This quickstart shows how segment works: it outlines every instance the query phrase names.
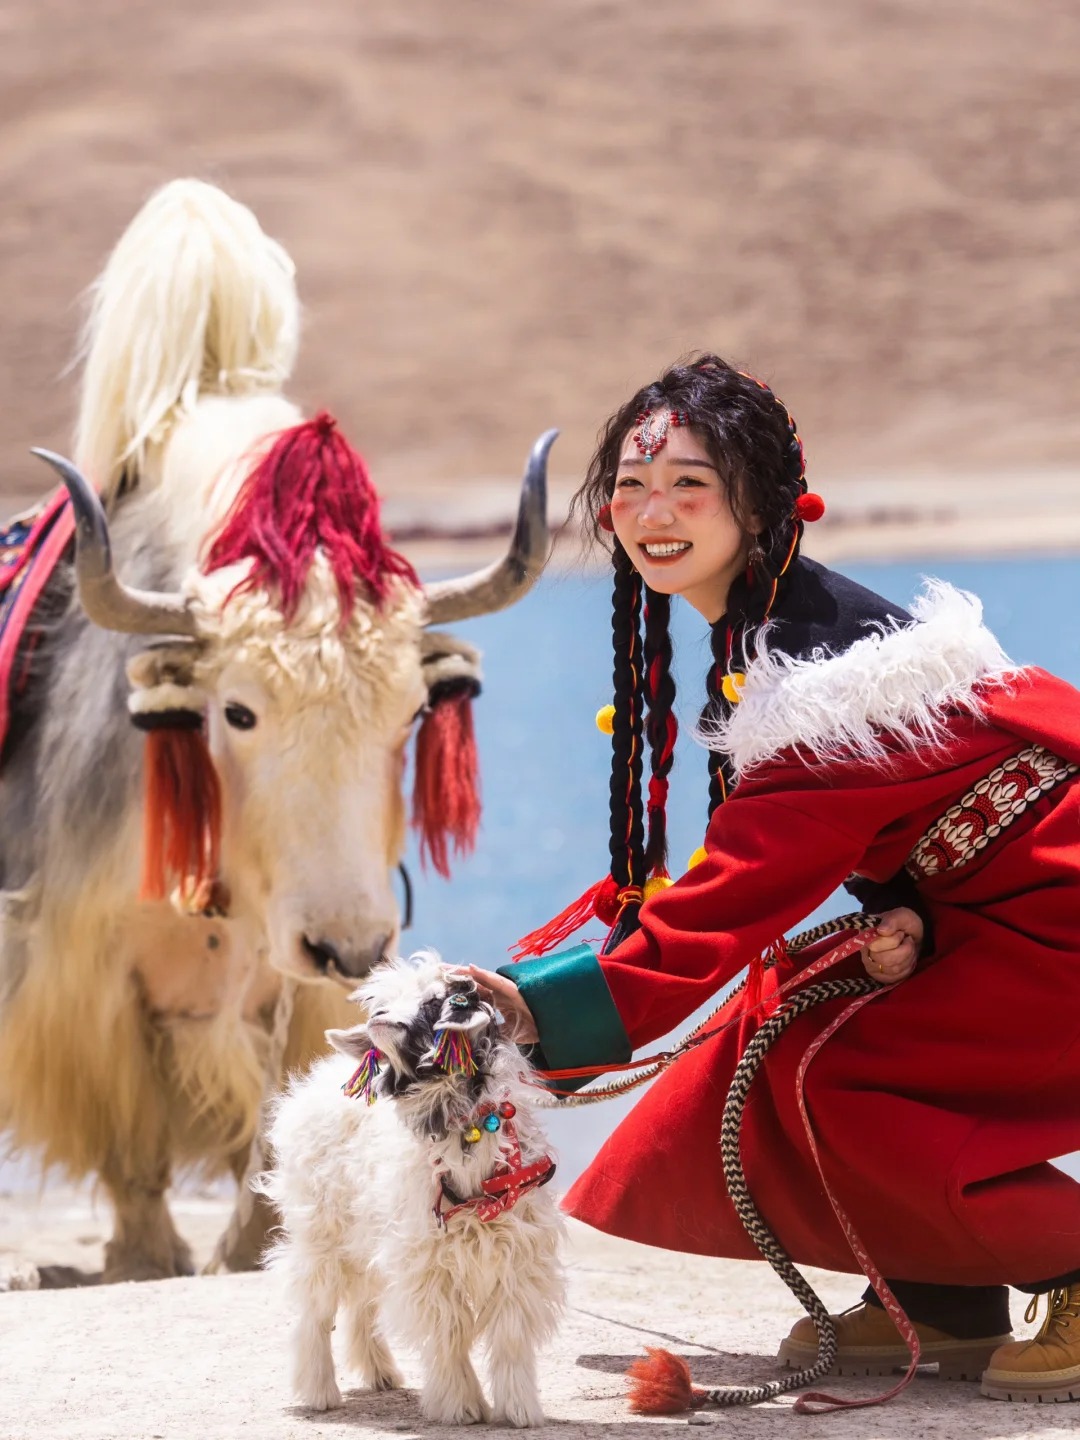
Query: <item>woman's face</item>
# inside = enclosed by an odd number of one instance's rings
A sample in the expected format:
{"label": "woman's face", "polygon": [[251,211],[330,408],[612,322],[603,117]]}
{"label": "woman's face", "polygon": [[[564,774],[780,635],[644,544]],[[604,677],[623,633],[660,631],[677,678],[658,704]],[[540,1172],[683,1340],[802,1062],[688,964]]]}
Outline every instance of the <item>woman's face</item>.
{"label": "woman's face", "polygon": [[[611,517],[615,534],[649,587],[660,593],[681,595],[712,624],[725,612],[730,585],[746,563],[748,543],[732,512],[724,484],[701,440],[689,428],[670,426],[666,443],[649,463],[638,451],[632,430],[624,439],[611,502]],[[662,412],[653,416],[654,427]]]}

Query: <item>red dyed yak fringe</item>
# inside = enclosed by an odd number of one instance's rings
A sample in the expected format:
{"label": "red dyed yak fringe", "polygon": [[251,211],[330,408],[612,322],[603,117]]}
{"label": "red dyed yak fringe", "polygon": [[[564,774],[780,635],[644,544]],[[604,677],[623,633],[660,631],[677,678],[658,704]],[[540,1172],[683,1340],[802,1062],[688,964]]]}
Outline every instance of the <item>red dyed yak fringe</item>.
{"label": "red dyed yak fringe", "polygon": [[334,419],[324,412],[309,422],[282,432],[268,453],[245,480],[219,534],[209,549],[205,564],[206,573],[250,559],[250,572],[232,592],[275,586],[286,622],[294,618],[316,550],[322,549],[333,569],[345,624],[354,610],[358,579],[378,606],[386,599],[391,576],[402,577],[419,588],[419,580],[410,562],[386,544],[381,528],[379,500],[363,460],[338,431]]}
{"label": "red dyed yak fringe", "polygon": [[455,855],[469,854],[475,845],[481,811],[478,761],[470,696],[462,694],[439,700],[425,716],[417,734],[412,822],[419,833],[421,862],[429,861],[440,875],[449,879],[449,849],[452,842]]}
{"label": "red dyed yak fringe", "polygon": [[626,1372],[630,1381],[629,1406],[632,1412],[643,1414],[678,1414],[696,1408],[707,1398],[706,1392],[691,1385],[689,1366],[685,1359],[664,1349],[647,1347],[647,1356],[634,1361]]}
{"label": "red dyed yak fringe", "polygon": [[220,862],[221,796],[218,776],[202,731],[164,728],[147,733],[145,756],[144,854],[140,898],[146,900],[165,900],[174,884],[178,885],[184,903],[197,911],[205,908],[210,901]]}

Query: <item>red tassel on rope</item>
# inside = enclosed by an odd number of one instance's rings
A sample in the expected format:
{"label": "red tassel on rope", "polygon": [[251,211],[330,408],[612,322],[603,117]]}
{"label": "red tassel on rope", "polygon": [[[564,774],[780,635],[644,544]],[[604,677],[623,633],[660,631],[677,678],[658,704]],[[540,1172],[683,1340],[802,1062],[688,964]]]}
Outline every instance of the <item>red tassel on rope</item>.
{"label": "red tassel on rope", "polygon": [[165,900],[174,883],[186,908],[201,912],[210,902],[220,863],[221,795],[218,775],[203,734],[200,729],[162,728],[147,732],[145,755],[144,849],[140,899]]}
{"label": "red tassel on rope", "polygon": [[679,1414],[695,1408],[706,1398],[706,1392],[692,1385],[687,1360],[664,1349],[647,1347],[647,1356],[633,1362],[626,1372],[630,1381],[629,1406],[632,1412],[642,1414]]}
{"label": "red tassel on rope", "polygon": [[747,1012],[756,1012],[757,1007],[761,1004],[764,979],[764,957],[759,954],[752,959],[749,966],[743,994],[743,1009]]}
{"label": "red tassel on rope", "polygon": [[471,852],[475,845],[481,812],[478,757],[473,724],[470,693],[461,692],[440,698],[424,717],[417,738],[412,824],[419,831],[421,863],[426,863],[429,858],[437,873],[449,879],[449,849],[451,842],[456,856]]}

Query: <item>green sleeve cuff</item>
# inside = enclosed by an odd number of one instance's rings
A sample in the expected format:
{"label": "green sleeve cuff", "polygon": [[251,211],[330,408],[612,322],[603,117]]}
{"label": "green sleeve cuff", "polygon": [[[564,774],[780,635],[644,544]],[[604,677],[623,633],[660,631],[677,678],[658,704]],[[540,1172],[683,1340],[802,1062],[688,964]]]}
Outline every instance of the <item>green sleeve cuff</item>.
{"label": "green sleeve cuff", "polygon": [[[592,947],[582,944],[562,952],[501,967],[496,972],[515,982],[534,1016],[540,1038],[529,1057],[537,1069],[559,1069],[621,1063],[630,1060],[633,1050]],[[553,1082],[558,1089],[575,1090],[589,1083],[590,1076]]]}

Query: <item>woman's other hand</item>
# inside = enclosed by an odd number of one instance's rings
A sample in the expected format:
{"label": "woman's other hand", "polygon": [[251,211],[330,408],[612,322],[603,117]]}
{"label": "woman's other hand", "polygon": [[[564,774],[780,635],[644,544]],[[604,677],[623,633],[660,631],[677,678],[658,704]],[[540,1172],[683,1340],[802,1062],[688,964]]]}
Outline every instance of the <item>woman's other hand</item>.
{"label": "woman's other hand", "polygon": [[878,937],[862,950],[861,955],[866,972],[879,983],[893,984],[907,978],[915,968],[924,936],[923,922],[916,912],[906,907],[889,911],[884,914],[878,927]]}
{"label": "woman's other hand", "polygon": [[514,982],[502,976],[474,965],[453,968],[459,973],[467,975],[475,981],[482,999],[495,1006],[503,1017],[503,1028],[510,1039],[521,1046],[538,1042],[538,1031],[531,1012]]}

